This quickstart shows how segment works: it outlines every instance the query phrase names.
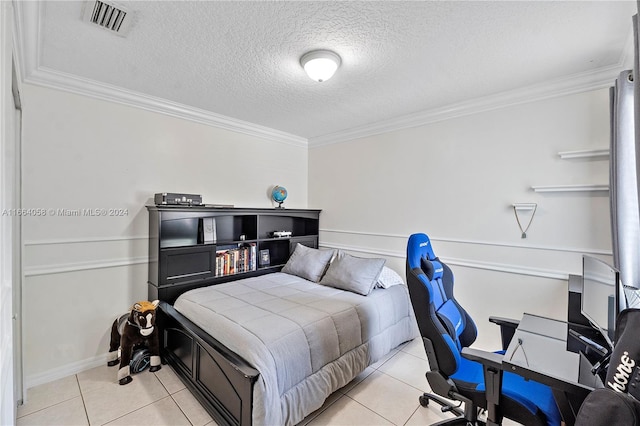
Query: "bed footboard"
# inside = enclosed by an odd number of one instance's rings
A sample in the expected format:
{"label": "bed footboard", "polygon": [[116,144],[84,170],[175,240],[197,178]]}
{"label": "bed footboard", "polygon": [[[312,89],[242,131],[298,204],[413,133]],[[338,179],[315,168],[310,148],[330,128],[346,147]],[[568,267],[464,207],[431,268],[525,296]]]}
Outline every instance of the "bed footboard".
{"label": "bed footboard", "polygon": [[237,355],[178,312],[166,302],[161,302],[158,309],[157,322],[160,332],[162,358],[172,366],[180,378],[218,424],[241,425],[252,425],[253,391],[254,384],[260,373]]}

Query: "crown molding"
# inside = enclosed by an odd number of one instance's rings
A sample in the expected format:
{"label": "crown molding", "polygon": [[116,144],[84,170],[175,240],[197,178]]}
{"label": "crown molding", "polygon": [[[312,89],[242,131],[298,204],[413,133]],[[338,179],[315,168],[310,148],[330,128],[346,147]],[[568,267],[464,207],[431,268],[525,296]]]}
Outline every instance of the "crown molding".
{"label": "crown molding", "polygon": [[15,43],[17,63],[22,71],[23,79],[29,72],[37,67],[39,55],[40,24],[41,20],[42,10],[38,2],[28,2],[13,0],[14,7],[15,25],[14,25],[16,32]]}
{"label": "crown molding", "polygon": [[302,147],[307,147],[307,139],[285,132],[225,116],[201,109],[107,84],[54,70],[39,65],[38,68],[28,73],[25,79],[27,83],[49,88],[62,90],[98,99],[135,107],[210,126],[274,141]]}
{"label": "crown molding", "polygon": [[18,35],[18,56],[25,82],[45,87],[52,88],[153,111],[215,127],[297,146],[313,148],[391,132],[526,103],[610,87],[621,71],[628,68],[632,57],[633,33],[628,36],[620,58],[617,64],[543,83],[427,110],[337,132],[307,139],[299,136],[181,104],[46,68],[39,64],[41,40],[42,2],[14,1]]}
{"label": "crown molding", "polygon": [[624,52],[619,62],[614,65],[587,72],[580,73],[551,81],[474,99],[403,116],[326,135],[309,138],[309,148],[339,143],[351,140],[429,124],[507,107],[563,96],[611,87],[618,75],[623,69],[626,56]]}
{"label": "crown molding", "polygon": [[18,38],[18,60],[24,73],[24,81],[31,84],[65,91],[138,108],[149,111],[160,113],[210,126],[300,147],[307,147],[308,142],[306,138],[212,112],[100,82],[51,69],[40,65],[41,27],[43,8],[40,2],[15,2]]}

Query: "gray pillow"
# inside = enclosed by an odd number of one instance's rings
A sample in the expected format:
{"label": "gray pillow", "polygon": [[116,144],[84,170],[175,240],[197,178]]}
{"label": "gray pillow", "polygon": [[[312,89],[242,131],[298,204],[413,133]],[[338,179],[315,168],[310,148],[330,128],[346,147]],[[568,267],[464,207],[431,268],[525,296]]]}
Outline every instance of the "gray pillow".
{"label": "gray pillow", "polygon": [[377,258],[361,258],[340,252],[330,265],[320,284],[353,292],[366,296],[370,293],[376,283],[385,263],[385,259]]}
{"label": "gray pillow", "polygon": [[321,250],[308,247],[298,243],[293,253],[283,268],[282,272],[298,276],[313,282],[318,282],[326,270],[328,263],[335,254],[335,250]]}

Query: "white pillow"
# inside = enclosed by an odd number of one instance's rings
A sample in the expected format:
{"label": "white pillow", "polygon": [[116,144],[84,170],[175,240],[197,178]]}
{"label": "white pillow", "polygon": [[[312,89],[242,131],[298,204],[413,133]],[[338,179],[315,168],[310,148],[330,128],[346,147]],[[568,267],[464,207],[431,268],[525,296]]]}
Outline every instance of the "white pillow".
{"label": "white pillow", "polygon": [[327,266],[334,254],[335,250],[323,250],[311,248],[298,243],[297,244],[294,251],[281,271],[288,274],[295,275],[316,283],[321,279],[327,268]]}
{"label": "white pillow", "polygon": [[325,274],[320,281],[320,284],[353,292],[366,296],[370,293],[378,279],[384,265],[386,259],[374,258],[361,258],[353,256],[343,252],[339,252],[337,256],[330,264]]}
{"label": "white pillow", "polygon": [[381,288],[388,288],[394,285],[405,285],[404,281],[398,273],[386,266],[384,266],[376,284],[376,287]]}

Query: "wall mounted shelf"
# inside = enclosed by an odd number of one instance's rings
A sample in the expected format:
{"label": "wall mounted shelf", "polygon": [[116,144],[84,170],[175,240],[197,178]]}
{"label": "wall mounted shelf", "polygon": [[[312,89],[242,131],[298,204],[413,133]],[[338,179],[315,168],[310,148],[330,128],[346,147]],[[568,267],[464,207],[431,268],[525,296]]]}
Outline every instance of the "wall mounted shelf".
{"label": "wall mounted shelf", "polygon": [[515,210],[520,211],[529,211],[533,210],[537,207],[537,203],[513,203],[512,206]]}
{"label": "wall mounted shelf", "polygon": [[610,156],[610,152],[609,148],[604,148],[602,149],[581,150],[577,151],[567,151],[559,152],[558,154],[561,159],[570,159],[593,158],[607,158]]}
{"label": "wall mounted shelf", "polygon": [[559,192],[588,192],[605,191],[609,191],[609,186],[605,184],[576,184],[574,185],[561,185],[539,186],[532,186],[531,189],[536,192],[540,193]]}

